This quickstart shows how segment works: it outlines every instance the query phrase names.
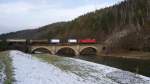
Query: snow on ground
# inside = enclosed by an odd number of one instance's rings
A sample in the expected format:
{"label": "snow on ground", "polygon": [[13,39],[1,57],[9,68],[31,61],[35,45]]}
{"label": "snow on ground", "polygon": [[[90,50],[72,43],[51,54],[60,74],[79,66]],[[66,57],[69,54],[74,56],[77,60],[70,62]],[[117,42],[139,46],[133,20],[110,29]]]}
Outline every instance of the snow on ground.
{"label": "snow on ground", "polygon": [[[110,67],[107,66],[94,63],[80,60],[74,60],[77,62],[81,64],[83,65],[81,66],[87,66],[85,67],[90,69],[92,68],[94,69],[93,67],[97,68],[94,70],[97,70],[94,72],[97,72],[94,74],[98,74],[97,73],[102,75],[105,77],[105,76],[116,82],[120,84],[150,84],[150,78],[140,75],[126,71],[125,71],[118,69]],[[70,59],[72,59],[71,57]]]}
{"label": "snow on ground", "polygon": [[[63,70],[52,63],[43,62],[36,58],[31,56],[32,55],[25,54],[21,52],[17,51],[11,51],[10,54],[11,58],[12,57],[14,69],[14,76],[16,80],[15,84],[150,84],[150,78],[139,75],[136,75],[132,73],[114,68],[98,64],[85,61],[71,58],[66,58],[66,62],[65,60],[63,64],[67,63],[66,65],[68,64],[73,67],[71,67],[70,71],[67,71]],[[58,61],[57,64],[58,65],[59,62]],[[59,63],[63,63],[63,62],[61,62]]]}

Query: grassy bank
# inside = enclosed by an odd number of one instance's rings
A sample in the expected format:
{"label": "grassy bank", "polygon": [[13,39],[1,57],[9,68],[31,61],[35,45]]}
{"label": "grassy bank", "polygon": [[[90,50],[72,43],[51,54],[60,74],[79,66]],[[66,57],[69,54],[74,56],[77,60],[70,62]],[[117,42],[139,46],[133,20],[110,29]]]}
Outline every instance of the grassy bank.
{"label": "grassy bank", "polygon": [[[6,75],[6,81],[5,79],[4,84],[12,84],[13,80],[14,82],[13,73],[12,61],[11,58],[9,56],[9,52],[0,52],[0,61],[5,65],[4,69],[5,67],[5,71],[4,71]],[[1,68],[2,68],[2,67],[1,66]]]}
{"label": "grassy bank", "polygon": [[0,72],[1,72],[3,67],[1,63],[0,64]]}
{"label": "grassy bank", "polygon": [[75,74],[84,79],[91,78],[92,78],[96,79],[97,77],[98,76],[94,76],[93,74],[90,73],[100,73],[99,70],[95,69],[97,68],[92,68],[95,66],[93,65],[92,65],[76,61],[75,59],[71,59],[66,57],[62,57],[53,55],[48,55],[42,54],[44,55],[36,54],[38,55],[34,55],[32,56],[36,56],[36,57],[57,67],[63,71],[68,72],[66,73],[71,73]]}
{"label": "grassy bank", "polygon": [[71,64],[71,60],[66,59],[68,58],[56,56],[54,55],[42,54],[44,55],[40,54],[36,54],[38,55],[33,55],[40,59],[44,61],[54,65],[54,66],[58,67],[62,70],[69,71],[74,71],[74,66],[76,70],[81,70],[75,65]]}

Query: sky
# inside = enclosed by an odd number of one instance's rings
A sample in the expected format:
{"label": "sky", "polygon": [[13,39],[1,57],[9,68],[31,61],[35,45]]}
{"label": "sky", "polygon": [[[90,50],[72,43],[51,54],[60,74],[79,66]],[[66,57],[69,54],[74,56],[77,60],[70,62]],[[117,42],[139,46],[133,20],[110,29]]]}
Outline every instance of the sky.
{"label": "sky", "polygon": [[16,31],[20,30],[37,28],[45,25],[57,22],[64,21],[69,21],[74,19],[80,16],[89,12],[95,11],[95,10],[107,7],[123,1],[124,0],[0,0],[0,34],[5,33]]}

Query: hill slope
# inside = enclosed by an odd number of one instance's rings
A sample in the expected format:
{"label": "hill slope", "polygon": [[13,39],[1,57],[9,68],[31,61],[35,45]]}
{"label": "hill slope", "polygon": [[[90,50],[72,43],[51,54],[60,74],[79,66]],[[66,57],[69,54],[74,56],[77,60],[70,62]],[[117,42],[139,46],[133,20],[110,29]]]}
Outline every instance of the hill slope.
{"label": "hill slope", "polygon": [[32,30],[28,30],[11,33],[1,35],[0,38],[19,38],[38,39],[57,38],[64,38],[62,39],[69,38],[95,38],[97,39],[99,43],[104,43],[106,46],[106,50],[107,52],[111,52],[119,49],[132,50],[142,50],[146,51],[150,50],[150,4],[150,0],[126,0],[121,3],[110,7],[95,11],[79,17],[72,21],[68,22],[57,23],[45,26],[38,29]]}

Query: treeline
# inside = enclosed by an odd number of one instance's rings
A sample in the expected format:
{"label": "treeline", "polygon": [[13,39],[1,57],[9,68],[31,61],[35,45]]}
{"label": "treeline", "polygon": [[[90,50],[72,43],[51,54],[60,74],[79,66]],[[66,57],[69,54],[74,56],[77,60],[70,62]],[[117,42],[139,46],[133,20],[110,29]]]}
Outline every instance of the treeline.
{"label": "treeline", "polygon": [[6,40],[2,40],[0,43],[0,51],[2,51],[7,50],[8,46],[8,44]]}
{"label": "treeline", "polygon": [[150,28],[149,30],[150,24],[150,0],[125,0],[119,4],[113,5],[115,6],[110,7],[95,11],[96,12],[89,13],[78,18],[70,22],[63,28],[57,30],[55,31],[59,33],[54,34],[55,37],[62,38],[66,37],[67,38],[95,38],[101,43],[105,44],[107,48],[106,50],[110,51],[110,52],[120,49],[132,50],[149,51],[150,49],[150,45],[149,41],[150,37]]}
{"label": "treeline", "polygon": [[102,35],[102,39],[103,38],[104,38],[103,36],[107,36],[115,31],[118,31],[124,28],[124,26],[129,24],[138,25],[141,27],[145,25],[146,19],[149,15],[150,9],[149,10],[150,3],[149,5],[149,0],[127,0],[123,2],[112,7],[106,8],[99,10],[96,11],[85,15],[81,16],[78,18],[68,23],[68,27],[63,29],[57,30],[59,33],[57,34],[58,36],[59,37],[63,35],[63,37],[67,37],[67,36],[88,38],[91,37],[100,39]]}
{"label": "treeline", "polygon": [[18,43],[12,42],[8,42],[4,39],[0,41],[0,53],[2,51],[15,50],[19,50],[23,52],[30,53],[30,45],[28,41],[24,43]]}

